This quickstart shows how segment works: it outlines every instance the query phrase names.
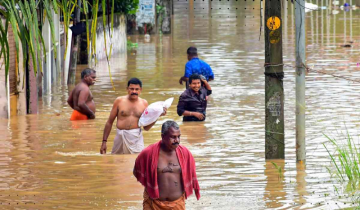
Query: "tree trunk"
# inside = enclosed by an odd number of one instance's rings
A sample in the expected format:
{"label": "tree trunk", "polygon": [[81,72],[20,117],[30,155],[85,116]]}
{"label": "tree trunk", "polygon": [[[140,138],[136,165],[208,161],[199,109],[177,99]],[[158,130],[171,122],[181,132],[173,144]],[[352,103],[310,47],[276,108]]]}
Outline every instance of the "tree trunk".
{"label": "tree trunk", "polygon": [[[68,80],[68,84],[74,84],[75,82],[76,74],[77,60],[78,56],[78,52],[80,48],[80,35],[74,36],[76,35],[73,35],[72,40],[71,49],[70,60],[70,64]],[[77,7],[74,21],[74,25],[79,24],[80,24],[80,16],[81,0],[78,0],[78,7]]]}

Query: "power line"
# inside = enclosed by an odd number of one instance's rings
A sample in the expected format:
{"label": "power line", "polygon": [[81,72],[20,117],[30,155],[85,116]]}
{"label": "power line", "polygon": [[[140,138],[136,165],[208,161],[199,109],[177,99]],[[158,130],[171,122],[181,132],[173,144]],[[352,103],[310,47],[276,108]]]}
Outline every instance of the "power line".
{"label": "power line", "polygon": [[[348,77],[343,76],[330,73],[326,72],[324,69],[320,70],[316,70],[307,66],[304,63],[303,66],[299,66],[305,68],[307,72],[319,73],[318,74],[333,76],[332,77],[341,79],[357,83],[360,83],[360,80],[352,79]],[[287,64],[272,64],[266,63],[265,62],[264,67],[274,67],[281,66],[294,68],[294,69],[298,67],[296,66],[295,66]]]}

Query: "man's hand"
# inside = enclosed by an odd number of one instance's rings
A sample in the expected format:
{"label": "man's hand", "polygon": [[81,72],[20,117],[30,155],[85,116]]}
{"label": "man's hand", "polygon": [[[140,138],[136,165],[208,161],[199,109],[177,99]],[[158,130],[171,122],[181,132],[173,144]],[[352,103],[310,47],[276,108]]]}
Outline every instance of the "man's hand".
{"label": "man's hand", "polygon": [[182,85],[183,83],[182,76],[179,80],[179,84]]}
{"label": "man's hand", "polygon": [[193,116],[194,116],[200,120],[203,120],[204,119],[204,115],[202,113],[196,112],[192,112]]}
{"label": "man's hand", "polygon": [[162,114],[159,116],[165,116],[167,113],[167,108],[164,107],[163,110],[164,110]]}
{"label": "man's hand", "polygon": [[89,116],[89,119],[95,119],[95,114],[93,114]]}
{"label": "man's hand", "polygon": [[106,141],[103,141],[100,149],[100,154],[106,154],[107,146],[106,145]]}

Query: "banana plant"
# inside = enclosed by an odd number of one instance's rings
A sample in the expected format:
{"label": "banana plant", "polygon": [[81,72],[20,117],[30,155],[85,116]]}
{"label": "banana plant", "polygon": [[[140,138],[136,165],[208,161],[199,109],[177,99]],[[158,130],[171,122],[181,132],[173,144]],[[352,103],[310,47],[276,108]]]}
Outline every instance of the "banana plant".
{"label": "banana plant", "polygon": [[[9,59],[10,51],[7,36],[9,30],[13,31],[16,50],[16,72],[20,73],[18,68],[20,59],[19,57],[20,47],[21,46],[23,52],[23,71],[25,71],[27,56],[29,55],[25,52],[29,52],[30,58],[32,59],[35,75],[38,70],[36,63],[41,63],[42,56],[45,52],[45,46],[43,37],[39,26],[38,13],[41,10],[49,20],[53,43],[55,46],[55,39],[54,26],[51,15],[52,13],[51,6],[57,12],[57,0],[25,0],[21,1],[17,0],[0,0],[0,12],[2,20],[0,22],[0,55],[4,60],[1,66],[5,65],[5,76],[8,77],[9,71]],[[39,65],[41,72],[42,70],[42,65]]]}
{"label": "banana plant", "polygon": [[[20,46],[23,52],[23,71],[25,71],[27,58],[31,59],[33,64],[35,75],[39,69],[42,73],[42,65],[35,65],[42,63],[42,58],[46,59],[46,56],[43,56],[46,52],[44,40],[42,35],[41,24],[45,21],[42,19],[38,20],[38,17],[45,17],[48,19],[51,31],[52,42],[54,51],[56,51],[56,44],[54,22],[52,15],[53,10],[57,14],[60,10],[64,17],[63,21],[65,36],[65,54],[69,45],[67,37],[70,24],[72,19],[71,17],[77,5],[77,0],[0,0],[0,58],[3,58],[3,62],[0,63],[0,67],[5,66],[5,75],[7,79],[9,73],[10,51],[7,35],[9,30],[13,31],[16,49],[16,56],[17,68],[20,60],[19,55]],[[110,40],[107,40],[106,30],[104,30],[104,36],[105,48],[107,48],[106,42],[110,42],[110,51],[106,50],[106,56],[108,64],[110,77],[111,80],[110,66],[109,62],[111,58],[112,50],[112,42],[114,22],[114,13],[117,12],[125,14],[134,13],[138,9],[139,0],[81,0],[83,5],[80,9],[85,16],[86,22],[87,46],[88,54],[95,59],[95,65],[97,61],[96,56],[96,29],[99,9],[102,9],[103,21],[104,29],[106,28],[106,8],[111,8],[109,31]],[[89,26],[89,18],[91,18],[91,26]],[[19,73],[19,69],[15,70]]]}

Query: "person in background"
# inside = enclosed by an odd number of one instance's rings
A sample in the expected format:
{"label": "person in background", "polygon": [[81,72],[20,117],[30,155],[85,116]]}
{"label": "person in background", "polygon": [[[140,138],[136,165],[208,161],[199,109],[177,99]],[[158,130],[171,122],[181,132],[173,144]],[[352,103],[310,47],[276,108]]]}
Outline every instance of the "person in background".
{"label": "person in background", "polygon": [[170,209],[175,210],[185,210],[185,200],[192,194],[194,189],[197,200],[200,200],[200,188],[197,179],[195,161],[190,151],[185,147],[180,145],[180,129],[177,123],[173,121],[167,121],[162,125],[161,134],[161,140],[154,144],[150,145],[140,153],[135,162],[133,173],[137,180],[144,186],[143,201],[143,210],[166,210]]}
{"label": "person in background", "polygon": [[187,55],[188,61],[185,66],[185,74],[179,80],[179,82],[182,86],[183,82],[186,82],[186,88],[188,88],[189,84],[188,82],[189,78],[192,74],[198,74],[204,76],[207,82],[208,81],[214,80],[214,74],[210,66],[205,62],[198,58],[197,48],[193,47],[189,47],[187,50]]}
{"label": "person in background", "polygon": [[[189,88],[184,91],[180,96],[177,108],[177,112],[179,116],[183,116],[183,121],[204,121],[206,116],[206,112],[207,102],[208,97],[212,92],[211,88],[209,84],[205,79],[201,80],[200,74],[194,74],[189,77]],[[202,87],[201,82],[203,82],[203,86]]]}
{"label": "person in background", "polygon": [[92,69],[88,68],[85,68],[81,73],[81,82],[77,84],[73,90],[71,92],[68,98],[67,102],[69,105],[73,110],[73,112],[70,119],[72,121],[78,120],[82,120],[95,119],[95,103],[94,103],[92,94],[89,87],[95,84],[96,78],[96,71]]}

